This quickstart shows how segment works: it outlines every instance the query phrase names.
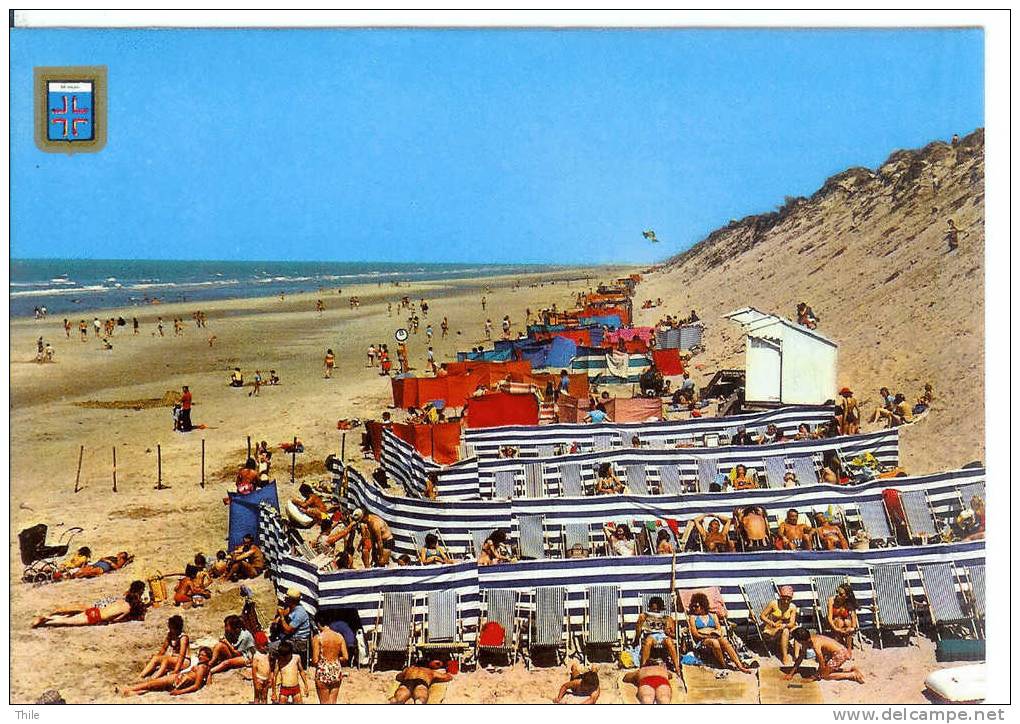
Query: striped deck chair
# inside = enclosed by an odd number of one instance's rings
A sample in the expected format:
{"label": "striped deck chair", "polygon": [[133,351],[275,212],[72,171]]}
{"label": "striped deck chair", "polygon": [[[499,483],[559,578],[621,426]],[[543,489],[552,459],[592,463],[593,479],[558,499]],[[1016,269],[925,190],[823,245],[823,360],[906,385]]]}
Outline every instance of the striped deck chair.
{"label": "striped deck chair", "polygon": [[785,487],[784,478],[786,474],[786,461],[782,458],[777,456],[763,457],[764,477],[765,487],[775,489],[781,489]]}
{"label": "striped deck chair", "polygon": [[613,434],[595,434],[592,439],[594,452],[606,452],[610,451],[617,436]]}
{"label": "striped deck chair", "polygon": [[825,575],[811,577],[811,583],[814,599],[814,607],[816,623],[820,633],[830,629],[827,621],[828,611],[828,601],[835,596],[836,590],[839,585],[848,582],[848,578],[843,575]]}
{"label": "striped deck chair", "polygon": [[932,511],[925,492],[921,490],[900,492],[900,499],[904,513],[907,532],[911,539],[919,539],[925,542],[938,536]]}
{"label": "striped deck chair", "polygon": [[541,463],[529,463],[524,466],[524,484],[521,497],[528,498],[541,498],[545,497],[545,488],[543,476],[543,467]]}
{"label": "striped deck chair", "polygon": [[575,557],[587,557],[592,553],[591,527],[589,523],[583,522],[581,523],[566,523],[562,525],[563,547],[563,558],[568,557],[568,551],[582,549],[586,552],[582,556]]}
{"label": "striped deck chair", "polygon": [[978,634],[973,615],[965,613],[957,587],[957,577],[954,563],[939,563],[939,564],[919,565],[918,568],[932,624],[935,630],[936,639],[940,640],[939,627],[956,626],[969,626],[977,639]]}
{"label": "striped deck chair", "polygon": [[587,653],[589,648],[610,648],[614,654],[622,649],[623,641],[623,628],[622,611],[620,603],[620,590],[618,586],[602,584],[589,587],[585,592],[586,602],[581,644],[577,649],[586,663],[588,659]]}
{"label": "striped deck chair", "polygon": [[807,485],[814,484],[819,482],[818,474],[813,457],[810,454],[788,458],[787,462],[790,468],[795,474],[799,485]]}
{"label": "striped deck chair", "polygon": [[378,665],[380,655],[400,655],[403,661],[402,667],[409,665],[412,653],[413,617],[413,594],[401,592],[382,593],[382,600],[379,606],[375,637],[370,665],[370,672]]}
{"label": "striped deck chair", "polygon": [[630,493],[636,495],[642,495],[646,496],[651,494],[649,490],[647,478],[647,472],[643,464],[629,464],[624,467],[626,478],[626,483]]}
{"label": "striped deck chair", "polygon": [[520,559],[545,559],[544,530],[544,517],[537,515],[517,515]]}
{"label": "striped deck chair", "polygon": [[515,491],[515,480],[516,478],[514,470],[498,470],[494,472],[493,490],[492,497],[495,499],[512,499]]}
{"label": "striped deck chair", "polygon": [[697,460],[697,492],[702,493],[706,493],[710,491],[710,486],[715,480],[718,473],[719,459],[712,457],[701,457],[699,456]]}
{"label": "striped deck chair", "polygon": [[880,500],[874,501],[862,501],[857,502],[861,525],[871,539],[888,541],[895,538],[884,502]]}
{"label": "striped deck chair", "polygon": [[882,634],[884,630],[906,630],[908,638],[916,629],[916,622],[906,589],[905,578],[906,571],[904,564],[887,564],[873,566],[871,572],[872,576],[874,625],[879,648],[883,647]]}
{"label": "striped deck chair", "polygon": [[580,464],[566,464],[560,466],[561,486],[561,495],[567,497],[582,497],[585,495],[582,477],[581,468]]}
{"label": "striped deck chair", "polygon": [[[640,601],[639,614],[648,612],[651,599],[654,597],[660,598],[664,604],[664,610],[667,617],[673,620],[677,636],[676,643],[679,649],[682,649],[683,635],[685,628],[678,620],[678,615],[674,603],[674,597],[668,592],[646,592],[640,594]],[[668,655],[665,648],[658,643],[653,649],[657,646],[662,653],[664,660],[668,660]],[[643,643],[637,640],[635,630],[635,636],[634,645],[640,647]]]}
{"label": "striped deck chair", "polygon": [[970,501],[975,497],[979,497],[985,501],[985,484],[982,482],[961,486],[958,490],[962,505],[962,509],[970,508]]}
{"label": "striped deck chair", "polygon": [[683,489],[683,485],[681,475],[680,467],[676,465],[664,465],[659,468],[659,480],[660,494],[671,496],[681,496]]}
{"label": "striped deck chair", "polygon": [[493,622],[498,623],[502,628],[505,634],[503,643],[498,646],[486,646],[476,642],[476,653],[475,662],[479,661],[482,654],[502,655],[506,657],[508,665],[513,665],[517,658],[519,635],[519,623],[517,614],[519,603],[519,592],[512,589],[488,589],[483,592],[483,597],[485,605],[485,614],[480,624],[480,631],[486,623]]}
{"label": "striped deck chair", "polygon": [[969,583],[969,597],[971,606],[976,620],[982,629],[984,629],[985,615],[985,565],[969,566],[965,569]]}
{"label": "striped deck chair", "polygon": [[747,630],[750,634],[750,628],[752,624],[761,643],[766,642],[762,628],[761,615],[767,605],[778,598],[778,589],[773,579],[756,579],[740,585],[741,592],[748,608],[748,625]]}
{"label": "striped deck chair", "polygon": [[423,531],[412,531],[410,533],[415,549],[415,555],[411,558],[417,558],[418,552],[425,547],[425,539],[428,534],[436,535],[439,540],[439,545],[448,550],[442,535],[438,527]]}
{"label": "striped deck chair", "polygon": [[566,588],[561,587],[539,587],[535,589],[533,599],[534,605],[529,626],[528,647],[526,663],[528,668],[532,667],[536,651],[554,651],[557,665],[564,663],[566,657],[569,634],[565,608],[566,596]]}
{"label": "striped deck chair", "polygon": [[546,458],[555,456],[556,446],[553,444],[539,444],[537,447],[537,453],[538,457],[542,458]]}
{"label": "striped deck chair", "polygon": [[476,559],[481,554],[484,542],[494,531],[496,529],[483,529],[481,530],[473,530],[470,532],[474,555]]}
{"label": "striped deck chair", "polygon": [[463,638],[463,625],[458,615],[460,596],[455,590],[447,589],[430,592],[425,601],[427,615],[420,639],[417,644],[417,650],[425,652],[450,653],[459,658],[468,647]]}

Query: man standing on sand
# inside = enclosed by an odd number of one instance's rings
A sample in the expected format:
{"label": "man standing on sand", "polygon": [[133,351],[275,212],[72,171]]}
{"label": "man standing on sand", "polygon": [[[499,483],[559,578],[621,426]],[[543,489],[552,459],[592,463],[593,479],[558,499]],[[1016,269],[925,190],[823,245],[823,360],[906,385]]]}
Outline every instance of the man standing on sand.
{"label": "man standing on sand", "polygon": [[486,297],[483,295],[481,299],[481,306],[483,311],[485,311],[486,307]]}
{"label": "man standing on sand", "polygon": [[187,385],[182,386],[180,429],[183,432],[190,432],[193,428],[191,417],[192,395]]}
{"label": "man standing on sand", "polygon": [[101,336],[101,331],[102,325],[98,318],[99,317],[94,317],[93,324],[95,336],[98,338]]}
{"label": "man standing on sand", "polygon": [[485,337],[486,341],[491,340],[492,324],[491,319],[486,319],[485,324]]}
{"label": "man standing on sand", "polygon": [[444,316],[440,326],[441,326],[441,338],[446,338],[448,335],[449,325],[447,317]]}

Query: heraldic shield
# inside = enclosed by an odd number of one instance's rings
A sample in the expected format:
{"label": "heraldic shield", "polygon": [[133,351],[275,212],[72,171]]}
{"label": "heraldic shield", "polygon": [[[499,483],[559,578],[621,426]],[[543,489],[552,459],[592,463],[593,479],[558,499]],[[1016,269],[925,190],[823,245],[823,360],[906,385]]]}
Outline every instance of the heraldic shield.
{"label": "heraldic shield", "polygon": [[36,142],[41,150],[60,153],[93,152],[100,150],[106,143],[106,78],[106,68],[101,66],[82,67],[48,67],[35,69],[35,114]]}

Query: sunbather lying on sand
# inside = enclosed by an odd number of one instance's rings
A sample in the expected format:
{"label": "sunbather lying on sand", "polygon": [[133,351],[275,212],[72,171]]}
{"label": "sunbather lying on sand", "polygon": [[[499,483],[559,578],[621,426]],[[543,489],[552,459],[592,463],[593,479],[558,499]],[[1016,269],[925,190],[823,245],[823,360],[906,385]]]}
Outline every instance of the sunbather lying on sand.
{"label": "sunbather lying on sand", "polygon": [[122,551],[113,556],[106,556],[93,563],[87,563],[79,567],[75,573],[69,577],[76,578],[88,578],[97,577],[121,568],[133,561],[133,556],[124,551]]}
{"label": "sunbather lying on sand", "polygon": [[576,663],[571,663],[570,679],[561,686],[558,695],[552,699],[553,703],[584,704],[595,704],[600,696],[600,683],[598,673],[593,669],[584,670]]}
{"label": "sunbather lying on sand", "polygon": [[444,670],[438,670],[430,668],[427,661],[421,660],[397,674],[396,678],[400,683],[393,696],[389,698],[388,703],[393,704],[404,704],[411,700],[415,704],[427,704],[429,696],[430,687],[436,683],[444,683],[452,681],[453,676]]}
{"label": "sunbather lying on sand", "polygon": [[67,609],[60,609],[48,615],[38,617],[32,622],[31,627],[85,626],[136,620],[143,620],[148,606],[141,600],[145,589],[145,583],[141,581],[133,581],[122,599],[99,603],[103,605],[86,606]]}
{"label": "sunbather lying on sand", "polygon": [[208,681],[210,677],[210,668],[209,664],[212,654],[211,648],[201,647],[198,652],[198,661],[194,667],[183,673],[173,673],[140,683],[125,689],[121,692],[124,697],[139,695],[152,691],[169,691],[171,696],[192,693],[202,688]]}
{"label": "sunbather lying on sand", "polygon": [[670,679],[675,675],[665,667],[660,659],[651,658],[639,669],[624,676],[624,682],[636,684],[638,688],[637,699],[640,704],[670,704],[672,699],[672,689],[670,685]]}

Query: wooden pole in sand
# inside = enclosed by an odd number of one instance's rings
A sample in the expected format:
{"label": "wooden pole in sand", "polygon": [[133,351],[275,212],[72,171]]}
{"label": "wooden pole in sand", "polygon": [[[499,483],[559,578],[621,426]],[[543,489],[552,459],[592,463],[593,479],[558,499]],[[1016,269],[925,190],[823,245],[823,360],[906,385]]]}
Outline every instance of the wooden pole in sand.
{"label": "wooden pole in sand", "polygon": [[200,485],[204,490],[205,482],[205,440],[204,437],[201,441],[201,478]]}
{"label": "wooden pole in sand", "polygon": [[81,445],[80,448],[75,481],[74,493],[80,492],[79,491],[80,474],[83,460],[84,445]]}
{"label": "wooden pole in sand", "polygon": [[157,484],[156,489],[159,490],[163,489],[169,486],[163,486],[162,481],[161,451],[161,445],[157,443]]}
{"label": "wooden pole in sand", "polygon": [[247,451],[246,460],[250,458],[251,458],[251,435],[247,436]]}
{"label": "wooden pole in sand", "polygon": [[340,460],[343,465],[345,458],[345,450],[346,434],[344,431],[341,435]]}
{"label": "wooden pole in sand", "polygon": [[296,451],[297,440],[296,435],[293,439],[293,444],[291,454],[292,460],[291,464],[290,481],[292,485],[295,481]]}
{"label": "wooden pole in sand", "polygon": [[113,460],[112,476],[113,482],[113,493],[119,492],[117,490],[117,473],[116,450],[116,446],[113,446],[112,450]]}

